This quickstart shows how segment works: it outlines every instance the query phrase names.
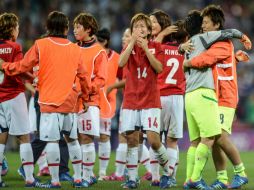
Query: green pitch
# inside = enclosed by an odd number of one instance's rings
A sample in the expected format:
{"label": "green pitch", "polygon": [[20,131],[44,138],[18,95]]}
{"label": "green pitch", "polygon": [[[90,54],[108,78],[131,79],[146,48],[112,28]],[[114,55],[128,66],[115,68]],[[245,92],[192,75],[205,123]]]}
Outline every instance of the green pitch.
{"label": "green pitch", "polygon": [[[18,175],[17,170],[20,165],[20,158],[18,153],[7,153],[6,156],[8,160],[9,166],[9,171],[7,175],[2,179],[10,186],[5,189],[13,189],[17,190],[22,189],[28,189],[24,187],[24,182],[22,178]],[[249,184],[245,186],[245,189],[250,190],[254,190],[254,152],[243,152],[241,154],[243,161],[245,165],[249,180]],[[178,187],[170,188],[176,190],[182,189],[182,185],[184,181],[185,176],[186,154],[185,152],[180,154],[180,163],[178,171],[177,178]],[[115,190],[122,189],[119,182],[98,181],[100,182],[87,189],[96,190]],[[215,178],[215,173],[213,165],[210,157],[205,169],[203,176],[206,181],[210,184]],[[141,181],[141,183],[138,189],[145,190],[152,189],[150,190],[161,189],[157,187],[150,187],[150,182],[145,181]],[[111,174],[114,170],[115,166],[114,165],[115,153],[112,154],[107,174]],[[73,189],[68,182],[64,182],[61,189]],[[233,175],[232,170],[231,164],[228,164],[228,170],[229,176],[231,179]],[[144,168],[142,165],[139,169],[140,176],[144,174]],[[49,178],[45,177],[41,177],[41,182],[46,182]],[[98,173],[98,160],[95,168],[95,172]],[[37,174],[37,167],[36,172]]]}

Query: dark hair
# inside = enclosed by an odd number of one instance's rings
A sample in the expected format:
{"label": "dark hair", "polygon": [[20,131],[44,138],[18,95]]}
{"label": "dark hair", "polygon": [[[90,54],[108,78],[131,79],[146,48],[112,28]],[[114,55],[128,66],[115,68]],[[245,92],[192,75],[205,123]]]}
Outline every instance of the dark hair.
{"label": "dark hair", "polygon": [[172,41],[176,41],[179,44],[184,43],[186,40],[188,36],[188,34],[186,30],[185,29],[185,24],[184,20],[180,20],[176,21],[173,25],[174,25],[178,27],[178,31],[174,33],[171,34],[171,37]]}
{"label": "dark hair", "polygon": [[[155,10],[154,12],[150,14],[150,16],[154,16],[157,20],[161,28],[161,31],[165,29],[167,27],[171,25],[171,19],[169,15],[163,11],[161,10]],[[162,43],[164,43],[170,41],[171,41],[171,35],[168,35],[164,37]]]}
{"label": "dark hair", "polygon": [[105,44],[105,48],[108,48],[109,47],[110,37],[110,32],[107,28],[103,28],[99,30],[98,31],[96,34],[97,40],[100,42],[105,42],[107,39],[107,43]]}
{"label": "dark hair", "polygon": [[141,20],[143,20],[145,22],[149,32],[150,32],[147,37],[149,39],[151,38],[152,26],[152,24],[150,18],[146,15],[142,13],[138,13],[134,15],[131,20],[130,27],[131,33],[133,32],[133,28],[134,24],[135,23]]}
{"label": "dark hair", "polygon": [[17,27],[18,23],[18,18],[15,14],[11,13],[4,13],[0,15],[0,39],[7,40],[11,40],[13,37],[12,33],[15,28]]}
{"label": "dark hair", "polygon": [[186,16],[184,23],[185,21],[185,28],[189,35],[191,37],[201,32],[202,21],[203,19],[201,16],[200,11],[196,10],[191,10],[188,14],[187,18]]}
{"label": "dark hair", "polygon": [[157,20],[161,28],[161,30],[162,30],[171,25],[171,19],[169,15],[163,11],[161,10],[155,10],[154,12],[150,14],[151,17],[151,15],[155,17],[156,17]]}
{"label": "dark hair", "polygon": [[47,35],[50,36],[64,36],[65,30],[69,28],[69,22],[68,17],[63,13],[58,11],[54,11],[50,13],[49,13],[46,24],[47,30]]}
{"label": "dark hair", "polygon": [[219,30],[222,30],[224,28],[224,24],[225,20],[224,15],[222,8],[218,5],[211,4],[213,5],[208,5],[208,6],[204,8],[201,14],[202,17],[205,17],[206,16],[210,18],[214,25],[215,24],[219,24],[220,26],[219,25]]}
{"label": "dark hair", "polygon": [[73,22],[73,24],[78,24],[83,25],[84,30],[85,29],[89,29],[91,30],[89,34],[90,37],[95,34],[97,33],[99,27],[97,22],[94,16],[89,13],[81,13],[77,16],[76,16]]}

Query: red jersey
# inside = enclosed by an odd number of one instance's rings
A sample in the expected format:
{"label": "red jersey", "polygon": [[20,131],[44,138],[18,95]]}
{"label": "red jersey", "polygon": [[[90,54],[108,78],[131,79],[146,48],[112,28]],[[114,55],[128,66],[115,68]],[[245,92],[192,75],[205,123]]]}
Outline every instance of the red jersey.
{"label": "red jersey", "polygon": [[185,77],[183,69],[183,62],[184,58],[183,55],[179,54],[178,51],[178,44],[174,43],[166,43],[168,44],[163,44],[162,47],[164,55],[164,60],[160,62],[164,63],[163,64],[163,71],[158,76],[158,83],[160,91],[160,95],[162,96],[175,95],[184,95],[185,93],[185,88],[186,84]]}
{"label": "red jersey", "polygon": [[[0,102],[3,102],[14,98],[20,93],[25,91],[25,89],[24,85],[20,76],[10,76],[3,74],[0,70]],[[12,62],[20,60],[23,58],[23,55],[21,46],[15,42],[10,41],[6,40],[0,40],[0,58],[4,60],[6,62]]]}
{"label": "red jersey", "polygon": [[[125,66],[126,70],[125,75],[126,81],[124,94],[123,107],[125,109],[131,109],[135,110],[153,108],[161,108],[160,99],[160,94],[159,89],[157,83],[157,73],[152,67],[143,49],[135,45],[133,49]],[[163,52],[161,48],[161,44],[154,42],[148,42],[148,47],[152,54],[159,60],[163,60]]]}

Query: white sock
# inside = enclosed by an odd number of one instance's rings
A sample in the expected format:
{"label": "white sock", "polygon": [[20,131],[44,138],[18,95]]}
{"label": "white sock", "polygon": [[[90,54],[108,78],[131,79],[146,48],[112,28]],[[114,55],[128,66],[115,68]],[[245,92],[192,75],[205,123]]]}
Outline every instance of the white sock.
{"label": "white sock", "polygon": [[82,161],[82,157],[81,148],[79,142],[76,140],[72,142],[70,142],[67,144],[68,146],[70,160],[71,160],[74,172],[74,180],[81,180],[81,174],[82,170],[81,167]]}
{"label": "white sock", "polygon": [[46,148],[46,155],[48,163],[48,165],[51,177],[51,182],[59,182],[59,173],[60,157],[60,153],[59,144],[57,143],[47,143]]}
{"label": "white sock", "polygon": [[156,160],[155,154],[152,148],[150,147],[149,151],[150,153],[150,164],[152,176],[152,181],[156,181],[155,180],[159,181],[160,179],[160,166],[157,159]]}
{"label": "white sock", "polygon": [[82,179],[89,181],[91,176],[93,176],[93,170],[95,162],[95,147],[94,143],[90,143],[88,144],[82,144],[81,146],[83,158],[82,160],[83,170],[83,175]]}
{"label": "white sock", "polygon": [[48,167],[46,155],[45,149],[41,154],[39,158],[36,163],[37,163],[39,167],[39,171],[45,168],[46,167]]}
{"label": "white sock", "polygon": [[174,171],[172,176],[175,180],[176,179],[176,175],[179,163],[179,149],[177,145],[177,159],[174,169]]}
{"label": "white sock", "polygon": [[137,165],[138,167],[138,147],[134,147],[132,148],[128,148],[127,159],[127,163],[126,168],[127,166],[128,172],[129,180],[136,181],[136,179],[138,176]]}
{"label": "white sock", "polygon": [[169,155],[168,155],[165,147],[161,143],[161,147],[157,150],[153,150],[155,154],[155,156],[159,163],[163,169],[164,173],[163,175],[171,176],[173,172],[173,170],[174,169],[170,168],[169,161]]}
{"label": "white sock", "polygon": [[33,174],[34,170],[34,162],[32,148],[30,143],[22,143],[24,144],[20,144],[20,156],[23,167],[25,173],[26,179],[26,181],[33,182],[34,180]]}
{"label": "white sock", "polygon": [[0,182],[2,182],[1,171],[2,173],[2,162],[4,157],[3,153],[4,155],[5,144],[0,144]]}
{"label": "white sock", "polygon": [[177,153],[177,149],[169,148],[167,148],[167,152],[169,156],[169,167],[172,171],[171,175],[173,175],[175,166],[178,159]]}
{"label": "white sock", "polygon": [[105,176],[109,161],[110,158],[111,148],[110,140],[106,141],[108,142],[99,142],[99,167],[100,165],[99,174],[101,176]]}
{"label": "white sock", "polygon": [[141,160],[143,152],[143,144],[144,143],[138,145],[138,161],[141,162]]}
{"label": "white sock", "polygon": [[149,151],[145,144],[143,144],[142,152],[142,156],[140,162],[140,163],[144,165],[147,171],[147,172],[151,172],[150,161],[150,156]]}
{"label": "white sock", "polygon": [[124,175],[124,170],[126,165],[127,149],[127,144],[125,143],[120,143],[118,146],[117,150],[116,151],[116,170],[115,175],[120,177]]}

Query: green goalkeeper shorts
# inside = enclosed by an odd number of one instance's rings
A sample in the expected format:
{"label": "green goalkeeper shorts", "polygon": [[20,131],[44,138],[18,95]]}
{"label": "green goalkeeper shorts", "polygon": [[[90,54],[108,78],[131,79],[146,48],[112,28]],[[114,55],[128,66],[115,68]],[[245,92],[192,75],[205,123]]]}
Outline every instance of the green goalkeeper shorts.
{"label": "green goalkeeper shorts", "polygon": [[218,104],[215,92],[214,90],[205,88],[200,88],[190,92],[186,93],[185,98],[185,107],[188,126],[190,141],[196,140],[197,138],[202,137],[200,138],[210,137],[217,136],[215,135],[221,134],[221,128],[219,124],[219,117]]}
{"label": "green goalkeeper shorts", "polygon": [[233,108],[221,106],[219,106],[219,113],[220,125],[221,129],[225,130],[228,134],[231,134],[232,129],[232,125],[235,113],[235,109]]}

